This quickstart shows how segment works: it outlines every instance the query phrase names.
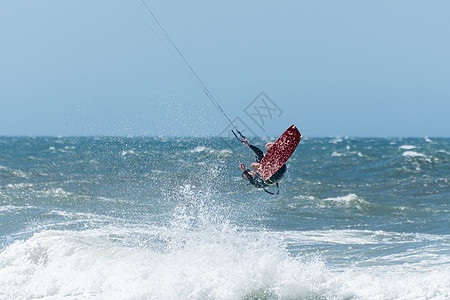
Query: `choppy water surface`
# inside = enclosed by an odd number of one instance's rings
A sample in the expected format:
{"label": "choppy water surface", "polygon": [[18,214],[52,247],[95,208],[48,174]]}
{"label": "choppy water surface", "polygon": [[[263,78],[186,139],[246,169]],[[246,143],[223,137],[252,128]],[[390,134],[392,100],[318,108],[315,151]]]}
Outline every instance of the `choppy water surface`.
{"label": "choppy water surface", "polygon": [[[352,299],[446,299],[450,297],[450,139],[354,139],[344,138],[304,139],[291,158],[278,196],[272,196],[250,186],[240,177],[239,160],[250,164],[254,157],[246,148],[230,149],[228,145],[235,142],[216,139],[91,138],[0,138],[0,299]],[[261,149],[267,140],[253,140]]]}

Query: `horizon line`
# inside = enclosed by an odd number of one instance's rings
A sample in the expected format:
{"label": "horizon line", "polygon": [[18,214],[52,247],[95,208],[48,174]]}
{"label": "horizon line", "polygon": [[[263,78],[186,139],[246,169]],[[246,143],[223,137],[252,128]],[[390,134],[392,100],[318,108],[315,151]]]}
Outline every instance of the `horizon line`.
{"label": "horizon line", "polygon": [[[189,136],[185,135],[184,136],[176,135],[0,135],[0,138],[154,138],[161,139],[184,138],[188,139],[203,138],[214,138],[233,139],[233,137],[227,137],[216,135]],[[446,139],[450,138],[450,136],[356,136],[338,135],[334,136],[330,135],[326,135],[306,136],[302,133],[302,139],[315,139],[328,138],[355,139],[388,139],[392,138],[399,139],[419,138],[424,139],[430,138],[437,139]],[[275,136],[247,136],[253,138],[258,138],[262,139],[271,138],[278,138]]]}

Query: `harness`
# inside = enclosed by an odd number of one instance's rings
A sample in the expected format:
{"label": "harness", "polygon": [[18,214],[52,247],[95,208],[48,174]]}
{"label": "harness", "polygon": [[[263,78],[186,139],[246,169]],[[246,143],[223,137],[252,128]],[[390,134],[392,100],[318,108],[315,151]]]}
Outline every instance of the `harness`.
{"label": "harness", "polygon": [[263,189],[265,192],[270,194],[273,195],[277,194],[278,196],[279,192],[279,187],[278,183],[273,183],[266,185],[268,186],[272,186],[270,185],[276,184],[277,189],[277,193],[274,193],[269,191],[264,188],[266,187],[263,187]]}

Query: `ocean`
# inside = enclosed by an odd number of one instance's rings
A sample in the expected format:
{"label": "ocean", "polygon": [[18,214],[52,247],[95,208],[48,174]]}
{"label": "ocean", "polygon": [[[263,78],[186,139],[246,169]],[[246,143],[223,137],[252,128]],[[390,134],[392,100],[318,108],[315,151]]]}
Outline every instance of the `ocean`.
{"label": "ocean", "polygon": [[[231,139],[212,138],[82,137],[0,137],[0,299],[450,299],[450,138],[304,138],[287,164],[287,171],[280,185],[280,195],[270,195],[253,187],[241,178],[239,160],[249,165],[254,159],[252,152]],[[270,139],[254,138],[249,141],[262,148]]]}

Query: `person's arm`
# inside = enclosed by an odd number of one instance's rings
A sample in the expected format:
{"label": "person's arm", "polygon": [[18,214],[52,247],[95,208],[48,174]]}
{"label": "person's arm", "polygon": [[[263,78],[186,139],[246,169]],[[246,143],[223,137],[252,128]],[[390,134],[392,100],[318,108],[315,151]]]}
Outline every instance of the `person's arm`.
{"label": "person's arm", "polygon": [[263,152],[258,148],[257,147],[250,144],[248,140],[244,138],[244,141],[243,139],[242,143],[250,148],[255,154],[255,159],[258,164],[262,159],[264,156]]}
{"label": "person's arm", "polygon": [[250,144],[248,144],[248,146],[255,154],[255,159],[258,164],[262,159],[264,156],[263,152],[258,148],[257,147]]}

